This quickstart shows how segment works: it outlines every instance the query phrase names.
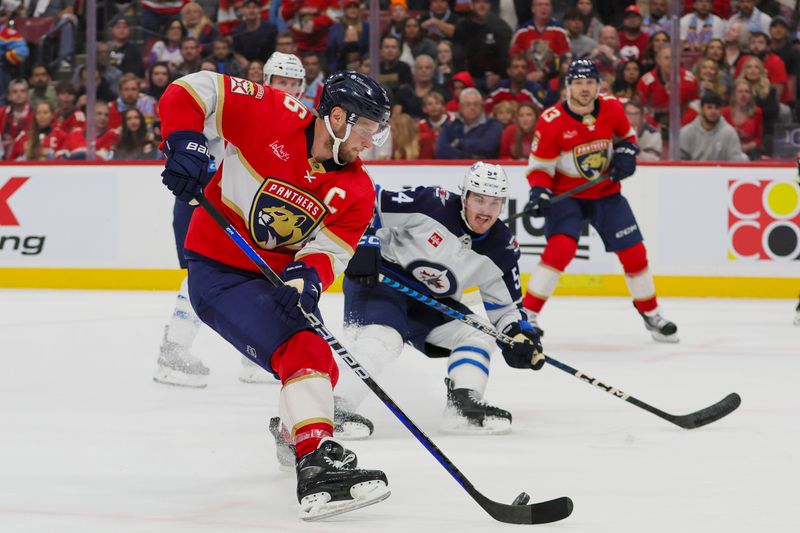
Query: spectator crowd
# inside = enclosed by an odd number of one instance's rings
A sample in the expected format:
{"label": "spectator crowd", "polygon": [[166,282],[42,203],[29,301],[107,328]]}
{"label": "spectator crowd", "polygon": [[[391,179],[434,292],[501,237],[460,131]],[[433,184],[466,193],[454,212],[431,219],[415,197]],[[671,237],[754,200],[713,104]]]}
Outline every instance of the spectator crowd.
{"label": "spectator crowd", "polygon": [[[782,130],[800,122],[797,79],[800,57],[797,0],[683,0],[678,35],[671,35],[666,0],[380,0],[379,80],[392,92],[392,141],[363,155],[370,159],[527,159],[535,125],[543,109],[566,98],[564,75],[572,58],[593,58],[601,74],[600,91],[620,98],[640,140],[640,160],[664,160],[669,142],[671,41],[677,38],[681,52],[678,91],[681,121],[679,144],[682,160],[755,160],[776,157]],[[274,51],[298,55],[306,71],[304,103],[312,107],[318,101],[324,76],[345,68],[370,73],[367,3],[356,0],[149,0],[123,2],[99,1],[96,58],[96,156],[103,159],[153,159],[161,157],[158,102],[170,81],[204,69],[263,83],[263,64]],[[4,160],[82,159],[86,157],[86,111],[85,17],[83,0],[1,0],[0,5],[0,148]]]}

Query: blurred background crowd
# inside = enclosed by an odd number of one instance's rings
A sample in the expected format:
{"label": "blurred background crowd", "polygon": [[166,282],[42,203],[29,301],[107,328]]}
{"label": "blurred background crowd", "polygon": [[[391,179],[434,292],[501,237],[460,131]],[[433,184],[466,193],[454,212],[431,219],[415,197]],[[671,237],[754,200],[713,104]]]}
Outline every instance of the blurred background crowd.
{"label": "blurred background crowd", "polygon": [[[601,92],[622,98],[628,116],[639,135],[641,161],[665,160],[669,143],[672,41],[679,40],[680,158],[692,160],[749,160],[794,158],[800,139],[797,76],[800,66],[797,0],[680,0],[679,35],[673,35],[668,21],[670,2],[664,0],[380,0],[379,80],[392,92],[392,141],[363,155],[366,159],[528,159],[534,127],[543,109],[565,98],[564,75],[571,58],[593,58],[601,73]],[[306,71],[305,104],[315,105],[325,76],[343,68],[370,72],[368,5],[357,0],[98,0],[96,58],[96,156],[108,160],[161,158],[158,100],[171,80],[203,69],[263,82],[263,64],[275,50],[298,55]],[[1,0],[0,5],[0,145],[3,160],[86,159],[86,21],[84,0]]]}

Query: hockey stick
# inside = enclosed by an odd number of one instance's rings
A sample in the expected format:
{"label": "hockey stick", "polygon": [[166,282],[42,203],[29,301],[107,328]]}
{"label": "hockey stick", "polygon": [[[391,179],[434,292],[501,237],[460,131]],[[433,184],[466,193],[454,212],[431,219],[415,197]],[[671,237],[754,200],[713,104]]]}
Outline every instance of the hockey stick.
{"label": "hockey stick", "polygon": [[[564,497],[527,505],[527,494],[521,493],[511,505],[499,503],[489,499],[479,492],[452,462],[409,418],[314,314],[303,311],[305,317],[318,335],[327,342],[330,346],[350,367],[448,472],[485,511],[496,520],[507,523],[528,524],[540,524],[558,521],[568,517],[572,512],[573,504],[570,498]],[[276,286],[283,285],[283,281],[256,252],[218,209],[201,194],[197,199],[201,205],[234,242],[254,263],[269,282]]]}
{"label": "hockey stick", "polygon": [[[552,198],[550,203],[555,204],[561,201],[587,189],[599,183],[607,180],[611,178],[610,174],[605,175],[595,179],[587,181],[578,186],[571,189]],[[529,211],[524,210],[511,216],[504,220],[503,223],[507,223],[524,215],[532,215]]]}
{"label": "hockey stick", "polygon": [[[614,396],[632,404],[674,424],[686,429],[694,429],[714,422],[726,416],[738,408],[741,403],[741,397],[736,393],[732,393],[713,405],[685,415],[675,415],[667,413],[596,379],[576,369],[547,355],[546,362]],[[381,282],[451,317],[479,330],[505,344],[513,345],[514,341],[508,336],[498,331],[493,327],[473,318],[469,317],[429,296],[397,282],[386,276],[380,275]]]}

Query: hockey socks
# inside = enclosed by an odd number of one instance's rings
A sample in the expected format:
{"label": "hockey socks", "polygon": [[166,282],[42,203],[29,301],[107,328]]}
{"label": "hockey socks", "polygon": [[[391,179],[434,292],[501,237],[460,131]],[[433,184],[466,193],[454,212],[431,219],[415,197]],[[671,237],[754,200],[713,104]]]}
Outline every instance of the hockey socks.
{"label": "hockey socks", "polygon": [[201,322],[191,305],[188,293],[188,276],[182,282],[181,286],[178,293],[174,310],[168,326],[167,341],[178,344],[188,349],[190,349],[196,337],[200,327]]}
{"label": "hockey socks", "polygon": [[625,281],[637,309],[641,313],[649,313],[655,311],[658,307],[654,282],[652,275],[649,270],[645,246],[640,242],[628,248],[616,252],[625,272]]}
{"label": "hockey socks", "polygon": [[555,234],[549,238],[540,262],[532,274],[527,287],[527,291],[522,303],[526,309],[535,313],[539,313],[547,300],[555,290],[558,285],[561,275],[573,258],[577,250],[577,241],[571,237],[563,234]]}

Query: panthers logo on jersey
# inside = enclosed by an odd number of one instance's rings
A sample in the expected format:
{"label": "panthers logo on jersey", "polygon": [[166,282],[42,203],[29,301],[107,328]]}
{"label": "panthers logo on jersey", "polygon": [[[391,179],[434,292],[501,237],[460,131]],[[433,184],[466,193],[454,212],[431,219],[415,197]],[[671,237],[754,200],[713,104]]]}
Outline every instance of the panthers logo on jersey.
{"label": "panthers logo on jersey", "polygon": [[581,176],[587,179],[593,179],[598,177],[607,169],[609,162],[609,158],[608,154],[610,145],[610,141],[606,139],[602,139],[575,146],[572,151],[576,168]]}
{"label": "panthers logo on jersey", "polygon": [[258,192],[252,205],[249,221],[250,232],[255,243],[261,248],[270,249],[298,244],[308,238],[327,213],[325,205],[311,194],[275,178],[270,177],[265,180]]}

